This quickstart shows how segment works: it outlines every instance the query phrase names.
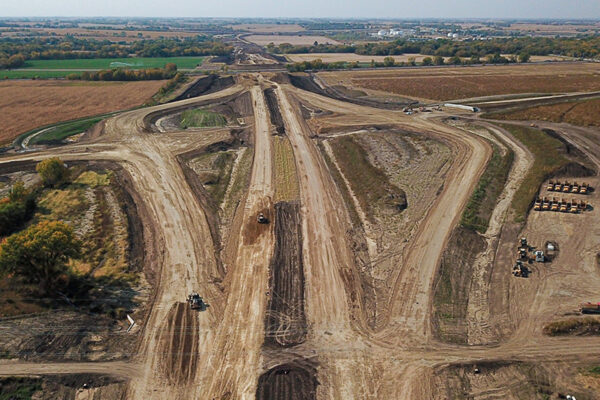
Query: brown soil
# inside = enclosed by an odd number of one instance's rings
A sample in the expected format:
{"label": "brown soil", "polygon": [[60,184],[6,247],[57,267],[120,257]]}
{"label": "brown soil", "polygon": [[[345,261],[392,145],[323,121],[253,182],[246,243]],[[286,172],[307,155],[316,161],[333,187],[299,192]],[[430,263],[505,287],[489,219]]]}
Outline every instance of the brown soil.
{"label": "brown soil", "polygon": [[172,102],[195,97],[219,91],[227,88],[231,86],[235,83],[233,77],[230,76],[226,77],[220,77],[212,74],[205,77],[199,78],[179,96],[172,100]]}
{"label": "brown soil", "polygon": [[127,382],[121,378],[92,374],[66,374],[40,378],[41,377],[24,378],[0,378],[0,396],[9,396],[8,399],[21,399],[22,397],[10,397],[12,393],[17,392],[25,387],[31,387],[38,388],[41,390],[34,390],[32,398],[39,400],[53,400],[57,399],[70,400],[74,400],[92,398],[98,400],[110,400],[123,398],[125,394]]}
{"label": "brown soil", "polygon": [[559,104],[539,106],[511,112],[492,114],[489,118],[507,120],[529,120],[548,121],[560,123],[563,122],[575,125],[588,126],[599,126],[597,116],[600,112],[600,99],[563,103]]}
{"label": "brown soil", "polygon": [[462,227],[456,227],[450,237],[446,248],[442,256],[441,262],[436,275],[433,291],[435,296],[432,320],[435,334],[440,340],[463,344],[467,343],[467,309],[474,262],[477,255],[485,249],[486,245],[485,241],[478,233]]}
{"label": "brown soil", "polygon": [[319,384],[316,377],[317,374],[314,366],[310,364],[300,363],[292,363],[278,366],[269,370],[259,377],[256,399],[261,400],[290,399],[288,400],[316,400],[316,391]]}
{"label": "brown soil", "polygon": [[80,82],[58,81],[10,81],[0,82],[0,108],[2,109],[0,143],[4,143],[13,139],[19,134],[36,128],[55,123],[119,110],[128,109],[140,105],[147,100],[163,85],[165,81],[123,82]]}
{"label": "brown soil", "polygon": [[174,384],[184,384],[189,383],[196,373],[198,349],[198,321],[197,314],[199,311],[192,310],[187,303],[180,302],[173,305],[169,313],[166,326],[163,329],[161,347],[155,351],[164,354],[165,360],[163,367],[165,376]]}
{"label": "brown soil", "polygon": [[270,119],[271,123],[275,128],[277,134],[285,134],[285,128],[275,93],[273,89],[268,89],[264,91],[265,98],[269,111]]}
{"label": "brown soil", "polygon": [[302,238],[300,214],[300,206],[298,202],[280,202],[275,205],[275,236],[276,240],[274,254],[270,266],[270,287],[265,330],[266,334],[265,343],[282,346],[293,346],[304,342],[307,331],[306,320],[304,310],[304,269],[302,257]]}

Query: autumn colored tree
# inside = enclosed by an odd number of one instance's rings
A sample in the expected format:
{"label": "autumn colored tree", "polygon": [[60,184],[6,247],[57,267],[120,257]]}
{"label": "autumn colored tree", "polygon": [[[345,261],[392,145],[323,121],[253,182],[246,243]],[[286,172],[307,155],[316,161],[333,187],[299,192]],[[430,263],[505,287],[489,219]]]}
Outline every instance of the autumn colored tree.
{"label": "autumn colored tree", "polygon": [[40,176],[44,185],[48,187],[54,187],[59,185],[68,181],[69,177],[69,171],[67,167],[64,163],[60,158],[55,157],[44,160],[40,162],[36,166],[36,170]]}
{"label": "autumn colored tree", "polygon": [[22,181],[18,181],[11,188],[7,197],[0,199],[0,236],[8,235],[14,232],[22,226],[27,221],[31,218],[36,207],[35,195],[26,189]]}
{"label": "autumn colored tree", "polygon": [[0,246],[0,274],[17,276],[23,278],[26,282],[38,284],[43,292],[47,292],[56,287],[62,277],[70,272],[68,262],[70,258],[79,258],[82,244],[75,238],[72,227],[61,221],[43,221],[25,230],[12,235],[3,240]]}

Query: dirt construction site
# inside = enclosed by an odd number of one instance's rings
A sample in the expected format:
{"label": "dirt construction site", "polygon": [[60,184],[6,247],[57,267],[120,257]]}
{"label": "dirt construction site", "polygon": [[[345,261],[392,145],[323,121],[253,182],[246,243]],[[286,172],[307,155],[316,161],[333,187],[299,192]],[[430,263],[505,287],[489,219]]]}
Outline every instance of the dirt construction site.
{"label": "dirt construction site", "polygon": [[[40,160],[58,156],[68,164],[101,166],[114,172],[128,201],[124,209],[130,221],[129,241],[137,246],[141,277],[135,300],[127,310],[132,326],[123,315],[110,320],[78,319],[67,312],[0,319],[0,389],[21,382],[38,382],[40,399],[520,399],[600,399],[600,319],[581,314],[600,303],[600,189],[600,129],[543,121],[498,121],[467,110],[423,101],[436,95],[402,98],[405,92],[383,94],[386,85],[367,85],[369,71],[341,78],[271,72],[246,72],[206,82],[170,103],[128,111],[112,117],[76,143],[0,155],[1,183],[25,175]],[[183,129],[177,124],[188,109],[223,115],[223,126]],[[557,212],[534,209],[537,198],[557,198]],[[563,201],[587,205],[572,212],[559,209]],[[527,107],[529,97],[512,98],[510,108]],[[351,96],[366,87],[377,91],[377,96]],[[486,98],[469,91],[464,95],[484,103]],[[200,302],[185,301],[192,292],[201,295]],[[548,189],[549,181],[562,183],[558,191]],[[572,187],[586,183],[586,194]]]}

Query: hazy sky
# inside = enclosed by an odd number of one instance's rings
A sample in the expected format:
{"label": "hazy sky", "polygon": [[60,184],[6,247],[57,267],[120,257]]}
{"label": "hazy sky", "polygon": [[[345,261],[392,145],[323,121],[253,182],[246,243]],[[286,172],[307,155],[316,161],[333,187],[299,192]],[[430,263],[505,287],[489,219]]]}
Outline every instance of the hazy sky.
{"label": "hazy sky", "polygon": [[255,0],[251,1],[237,0],[0,0],[0,16],[155,16],[178,17],[322,17],[361,18],[365,17],[396,18],[430,17],[443,18],[493,17],[500,18],[600,18],[600,0],[410,0]]}

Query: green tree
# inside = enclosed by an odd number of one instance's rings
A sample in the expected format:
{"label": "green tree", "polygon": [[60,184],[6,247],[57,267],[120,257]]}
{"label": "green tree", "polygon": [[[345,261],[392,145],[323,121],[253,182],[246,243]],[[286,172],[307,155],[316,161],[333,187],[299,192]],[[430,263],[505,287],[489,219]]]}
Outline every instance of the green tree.
{"label": "green tree", "polygon": [[461,58],[457,56],[450,57],[449,64],[456,65],[461,65],[462,63],[462,62]]}
{"label": "green tree", "polygon": [[14,234],[3,240],[0,249],[0,273],[22,277],[26,282],[39,284],[41,290],[47,293],[50,289],[55,289],[62,277],[70,272],[68,262],[70,258],[79,258],[81,250],[81,244],[74,236],[72,227],[61,221],[43,221],[21,232]]}
{"label": "green tree", "polygon": [[177,73],[177,65],[174,63],[167,63],[164,68],[167,73],[172,73],[173,75],[176,71]]}
{"label": "green tree", "polygon": [[521,52],[518,57],[518,61],[521,63],[526,63],[530,61],[530,54],[526,52]]}
{"label": "green tree", "polygon": [[422,65],[425,66],[429,66],[433,65],[433,61],[431,57],[425,57],[422,61]]}
{"label": "green tree", "polygon": [[436,56],[433,61],[435,65],[439,66],[440,65],[444,65],[444,58],[441,56]]}
{"label": "green tree", "polygon": [[36,170],[40,176],[45,186],[50,187],[54,187],[66,183],[69,179],[69,171],[67,167],[61,159],[55,157],[44,160],[40,162],[36,165]]}
{"label": "green tree", "polygon": [[392,57],[389,56],[384,58],[383,63],[385,67],[391,67],[395,65],[395,59]]}

